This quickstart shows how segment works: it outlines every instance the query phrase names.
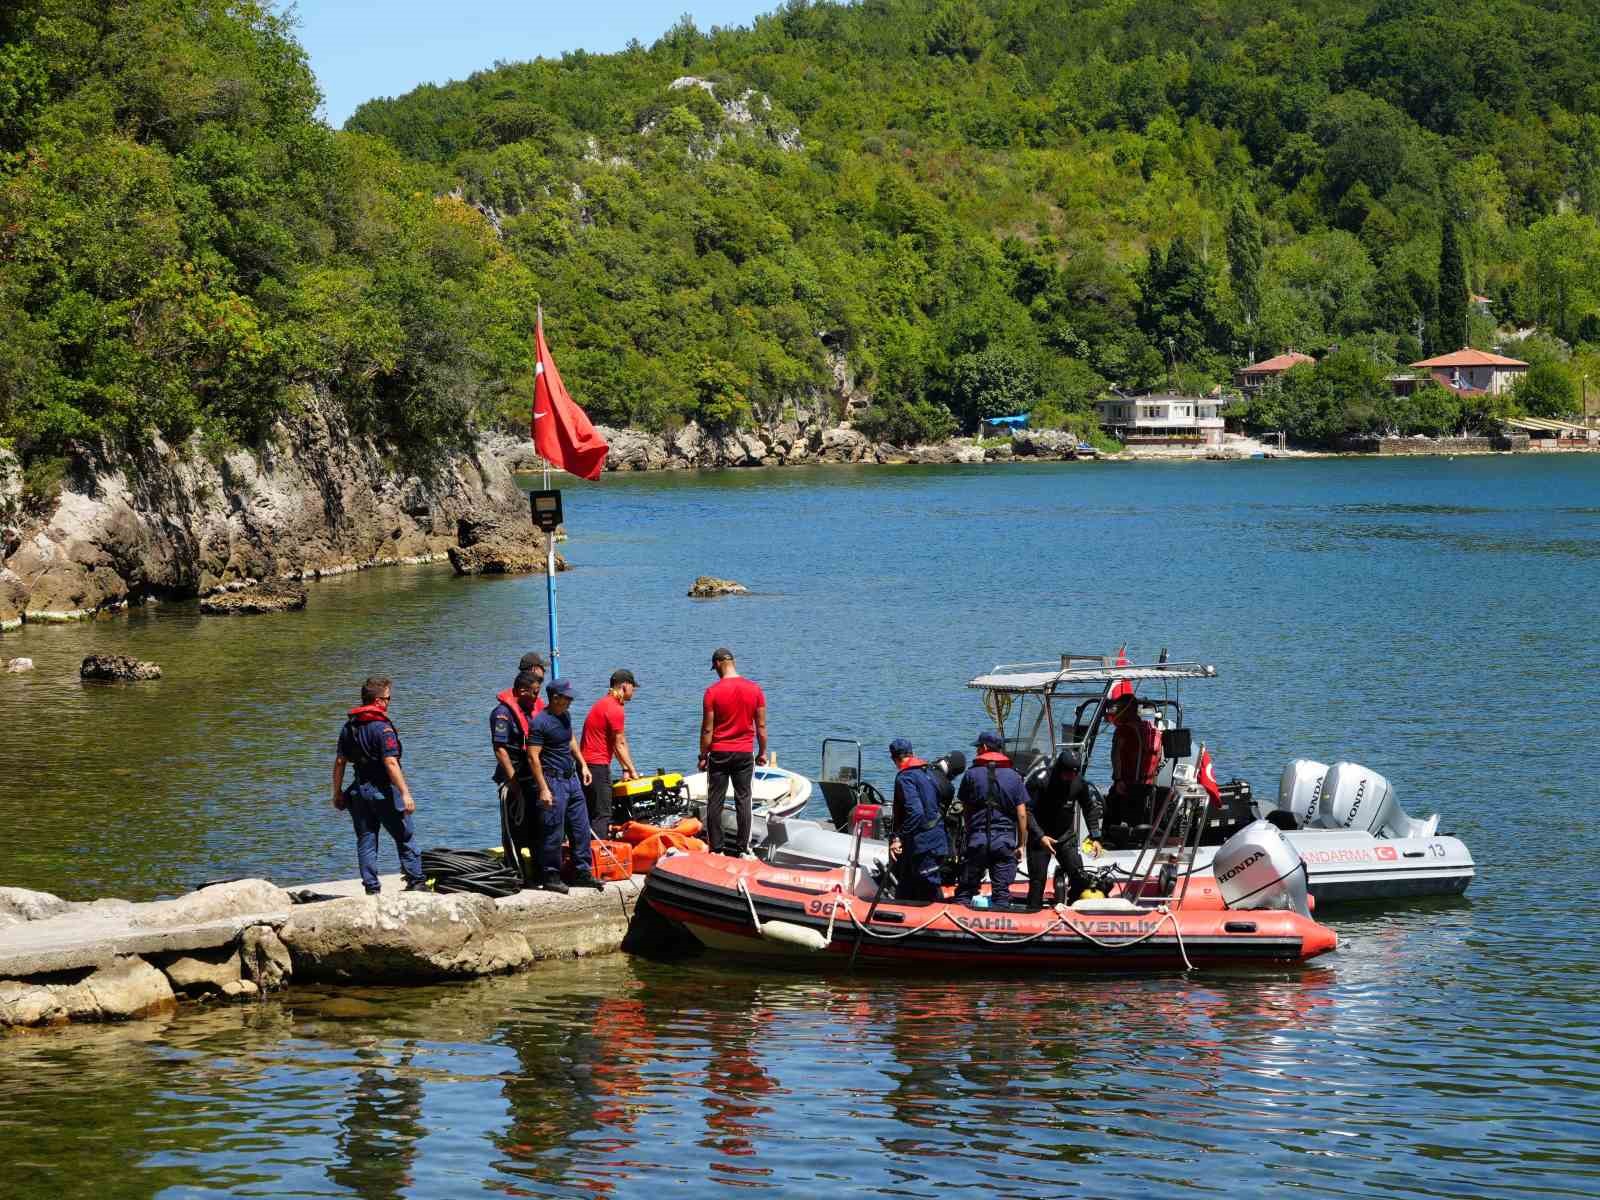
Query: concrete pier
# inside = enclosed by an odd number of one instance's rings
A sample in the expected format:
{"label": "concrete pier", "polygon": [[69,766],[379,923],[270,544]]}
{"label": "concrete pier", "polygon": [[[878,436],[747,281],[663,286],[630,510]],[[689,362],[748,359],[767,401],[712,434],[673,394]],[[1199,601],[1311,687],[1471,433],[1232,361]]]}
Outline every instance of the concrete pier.
{"label": "concrete pier", "polygon": [[361,983],[431,982],[526,970],[543,960],[611,953],[621,948],[644,880],[607,883],[603,891],[576,889],[566,896],[536,890],[498,899],[464,893],[403,892],[399,876],[389,876],[378,896],[365,896],[356,879],[282,888],[260,879],[219,883],[175,899],[148,903],[108,900],[80,903],[37,892],[0,887],[0,1028],[137,1017],[160,1011],[183,999],[220,1001],[249,998],[298,980]]}

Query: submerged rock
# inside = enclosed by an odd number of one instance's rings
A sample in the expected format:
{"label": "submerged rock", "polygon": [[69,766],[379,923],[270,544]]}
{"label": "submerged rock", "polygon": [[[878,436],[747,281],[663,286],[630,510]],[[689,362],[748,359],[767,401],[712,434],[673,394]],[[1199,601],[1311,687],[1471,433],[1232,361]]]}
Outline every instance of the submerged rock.
{"label": "submerged rock", "polygon": [[20,674],[34,670],[34,663],[31,658],[19,657],[7,661],[5,665],[6,673]]}
{"label": "submerged rock", "polygon": [[302,610],[307,604],[307,590],[299,584],[287,581],[266,581],[252,586],[212,594],[202,599],[199,605],[201,613],[209,615],[251,615]]}
{"label": "submerged rock", "polygon": [[140,661],[124,655],[91,655],[84,658],[80,666],[80,679],[91,680],[133,681],[159,679],[163,675],[160,666],[152,662]]}
{"label": "submerged rock", "polygon": [[276,989],[287,983],[292,974],[292,960],[288,950],[271,926],[251,926],[242,933],[240,943],[240,953],[242,977],[264,991]]}
{"label": "submerged rock", "polygon": [[692,598],[712,598],[727,595],[747,595],[750,591],[743,585],[731,580],[707,576],[701,576],[696,579],[686,595]]}

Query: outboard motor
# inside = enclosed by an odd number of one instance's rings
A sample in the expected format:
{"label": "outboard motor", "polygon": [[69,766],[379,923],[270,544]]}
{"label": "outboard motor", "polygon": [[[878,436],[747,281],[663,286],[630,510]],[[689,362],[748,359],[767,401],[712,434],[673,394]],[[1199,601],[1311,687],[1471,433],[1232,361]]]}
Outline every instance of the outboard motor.
{"label": "outboard motor", "polygon": [[1277,813],[1284,815],[1272,823],[1281,827],[1289,820],[1288,828],[1302,828],[1311,823],[1318,813],[1318,806],[1328,768],[1327,764],[1297,758],[1287,765],[1281,777]]}
{"label": "outboard motor", "polygon": [[1410,817],[1400,808],[1387,778],[1359,764],[1342,761],[1330,768],[1322,785],[1317,825],[1327,828],[1369,832],[1377,838],[1429,837],[1436,832],[1438,816],[1421,821]]}
{"label": "outboard motor", "polygon": [[1231,909],[1252,910],[1289,910],[1310,918],[1305,867],[1298,854],[1276,827],[1266,820],[1258,820],[1238,831],[1217,850],[1212,867],[1225,905]]}

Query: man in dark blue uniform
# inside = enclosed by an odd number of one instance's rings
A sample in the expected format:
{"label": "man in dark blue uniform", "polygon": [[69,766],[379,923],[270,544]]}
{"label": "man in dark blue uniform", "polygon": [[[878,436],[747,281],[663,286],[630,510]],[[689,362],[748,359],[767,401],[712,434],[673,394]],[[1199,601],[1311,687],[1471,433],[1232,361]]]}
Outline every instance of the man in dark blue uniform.
{"label": "man in dark blue uniform", "polygon": [[1021,844],[1026,840],[1027,818],[1025,784],[1003,751],[1003,743],[998,734],[986,731],[976,738],[977,753],[960,786],[959,795],[965,818],[964,872],[954,899],[967,902],[978,894],[986,873],[991,884],[990,907],[1001,908],[1009,906],[1009,889],[1016,876]]}
{"label": "man in dark blue uniform", "polygon": [[[350,710],[339,738],[332,778],[334,808],[350,812],[356,835],[359,870],[364,889],[370,896],[381,891],[377,868],[379,828],[387,830],[395,842],[407,890],[424,890],[425,884],[412,819],[416,806],[401,767],[403,749],[397,732],[387,712],[393,689],[388,677],[369,677],[362,686],[362,704]],[[355,778],[348,788],[343,787],[346,765],[353,767]]]}
{"label": "man in dark blue uniform", "polygon": [[889,753],[897,769],[893,802],[893,833],[889,851],[898,861],[896,898],[904,900],[934,900],[940,898],[940,875],[942,862],[948,850],[939,803],[938,790],[924,760],[914,756],[912,746],[906,739],[896,738],[890,743]]}
{"label": "man in dark blue uniform", "polygon": [[592,874],[591,835],[583,789],[591,780],[569,717],[574,692],[568,681],[556,678],[547,685],[548,706],[531,720],[527,737],[530,765],[537,785],[540,840],[535,852],[534,886],[561,893],[569,891],[560,878],[560,852],[564,832],[570,844],[577,885],[599,889],[603,886]]}
{"label": "man in dark blue uniform", "polygon": [[507,863],[518,867],[525,881],[538,870],[533,857],[539,837],[538,795],[528,748],[530,723],[538,711],[536,702],[540,676],[525,668],[517,675],[511,688],[499,693],[490,717],[491,746],[496,760],[494,779],[500,788],[502,837]]}

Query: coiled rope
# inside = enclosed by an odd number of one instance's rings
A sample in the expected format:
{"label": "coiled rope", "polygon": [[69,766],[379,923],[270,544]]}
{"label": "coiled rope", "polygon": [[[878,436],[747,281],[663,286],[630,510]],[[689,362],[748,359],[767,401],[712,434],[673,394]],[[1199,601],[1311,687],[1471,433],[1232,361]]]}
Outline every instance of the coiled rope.
{"label": "coiled rope", "polygon": [[441,849],[423,850],[421,857],[423,873],[433,891],[440,893],[466,892],[495,897],[515,895],[523,889],[521,873],[492,852]]}

